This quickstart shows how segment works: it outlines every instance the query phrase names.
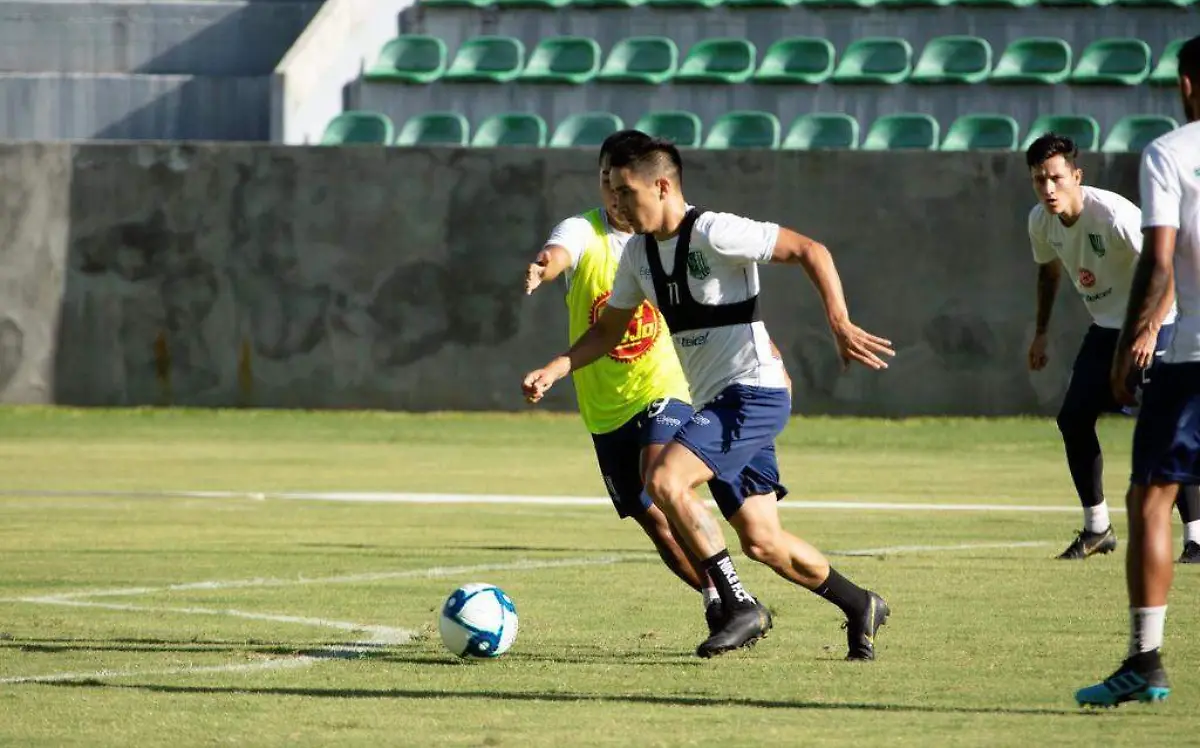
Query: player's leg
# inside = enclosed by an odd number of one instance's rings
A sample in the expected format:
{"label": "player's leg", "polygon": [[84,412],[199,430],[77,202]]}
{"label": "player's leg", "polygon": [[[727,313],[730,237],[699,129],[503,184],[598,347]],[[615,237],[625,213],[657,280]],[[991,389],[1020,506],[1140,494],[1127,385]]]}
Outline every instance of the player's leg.
{"label": "player's leg", "polygon": [[1117,547],[1117,539],[1112,527],[1102,484],[1103,458],[1095,427],[1101,412],[1115,409],[1116,404],[1111,395],[1108,375],[1118,332],[1093,325],[1088,330],[1075,361],[1069,386],[1057,418],[1064,445],[1069,470],[1083,509],[1084,519],[1083,528],[1066,550],[1059,555],[1059,559],[1083,559],[1096,554],[1109,553]]}
{"label": "player's leg", "polygon": [[1183,542],[1183,549],[1178,559],[1178,563],[1191,564],[1200,564],[1200,486],[1194,485],[1181,485],[1176,503],[1184,527]]}
{"label": "player's leg", "polygon": [[786,495],[787,489],[779,483],[779,473],[773,445],[760,451],[744,470],[740,478],[741,487],[731,487],[714,481],[710,486],[720,508],[737,532],[744,552],[751,558],[770,567],[780,576],[816,594],[839,608],[846,617],[848,640],[847,660],[874,660],[874,639],[876,631],[885,623],[890,613],[888,605],[877,593],[858,586],[839,573],[819,550],[783,528],[778,513],[777,500]]}

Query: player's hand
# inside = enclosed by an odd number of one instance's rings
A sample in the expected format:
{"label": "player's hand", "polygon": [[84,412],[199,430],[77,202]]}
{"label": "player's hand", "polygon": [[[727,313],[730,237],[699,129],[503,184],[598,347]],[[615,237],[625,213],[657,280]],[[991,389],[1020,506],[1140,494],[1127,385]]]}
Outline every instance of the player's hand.
{"label": "player's hand", "polygon": [[891,341],[868,333],[847,320],[834,328],[834,335],[839,354],[844,366],[848,366],[851,361],[856,361],[869,368],[877,370],[886,369],[889,365],[879,356],[882,354],[890,357],[895,355]]}
{"label": "player's hand", "polygon": [[525,278],[525,294],[529,295],[542,284],[547,266],[550,260],[550,253],[544,249],[537,256],[534,262],[529,264]]}
{"label": "player's hand", "polygon": [[[527,374],[522,383],[522,390],[527,403],[534,404],[540,401],[557,380],[565,376],[569,361],[565,357],[561,357],[547,366]],[[565,360],[566,368],[561,364]]]}
{"label": "player's hand", "polygon": [[1132,360],[1134,365],[1141,369],[1145,369],[1149,367],[1153,360],[1157,343],[1157,336],[1156,332],[1150,329],[1146,329],[1138,335],[1133,344],[1132,349]]}
{"label": "player's hand", "polygon": [[1110,387],[1115,400],[1121,405],[1128,406],[1137,406],[1137,400],[1135,394],[1129,386],[1129,378],[1133,363],[1132,347],[1119,346],[1114,358],[1110,373]]}
{"label": "player's hand", "polygon": [[1046,352],[1048,345],[1048,339],[1045,333],[1041,333],[1035,335],[1028,351],[1028,365],[1030,370],[1035,371],[1040,371],[1048,364],[1048,357]]}

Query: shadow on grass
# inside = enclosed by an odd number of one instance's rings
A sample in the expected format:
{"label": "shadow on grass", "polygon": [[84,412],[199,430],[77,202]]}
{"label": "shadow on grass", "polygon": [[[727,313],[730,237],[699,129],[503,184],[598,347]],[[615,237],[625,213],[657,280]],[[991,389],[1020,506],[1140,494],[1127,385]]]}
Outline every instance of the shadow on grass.
{"label": "shadow on grass", "polygon": [[[444,691],[424,689],[362,689],[273,687],[245,688],[222,686],[192,686],[149,684],[123,684],[89,680],[42,684],[60,688],[137,690],[161,694],[283,696],[340,699],[396,699],[403,700],[452,699],[466,701],[550,702],[565,703],[630,704],[658,706],[731,707],[790,710],[821,710],[905,713],[1037,716],[1089,716],[1089,712],[1073,709],[1010,707],[980,707],[848,702],[825,702],[813,700],[787,700],[693,696],[663,696],[651,694],[614,694],[546,692],[509,692],[493,690],[461,691]],[[1162,718],[1151,712],[1140,713],[1124,713],[1122,717]]]}

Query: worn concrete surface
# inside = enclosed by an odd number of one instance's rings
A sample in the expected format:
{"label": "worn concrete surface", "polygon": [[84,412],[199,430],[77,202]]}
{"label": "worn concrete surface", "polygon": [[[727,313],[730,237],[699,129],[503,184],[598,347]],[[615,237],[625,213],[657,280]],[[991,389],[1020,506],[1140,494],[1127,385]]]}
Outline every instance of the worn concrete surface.
{"label": "worn concrete surface", "polygon": [[[90,144],[72,146],[69,176],[64,152],[33,145],[3,150],[5,260],[0,267],[0,361],[22,361],[0,387],[0,401],[34,400],[93,405],[173,404],[332,408],[451,409],[523,409],[518,380],[566,344],[566,316],[560,287],[547,287],[530,299],[520,292],[524,266],[556,221],[596,203],[594,154],[588,151],[323,148],[206,144]],[[800,268],[764,267],[764,316],[797,384],[797,412],[889,415],[1053,413],[1087,319],[1073,289],[1063,286],[1055,318],[1051,368],[1034,376],[1025,370],[1025,352],[1032,331],[1035,269],[1025,235],[1025,216],[1034,201],[1020,154],[688,153],[685,194],[699,205],[782,222],[828,243],[840,267],[853,317],[862,327],[895,340],[899,354],[887,372],[840,371],[815,293]],[[1089,156],[1084,161],[1089,182],[1136,196],[1136,158]],[[59,287],[63,292],[52,380],[29,341],[48,349]],[[546,407],[573,408],[572,388],[566,383],[555,390]],[[52,259],[66,247],[65,277]]]}

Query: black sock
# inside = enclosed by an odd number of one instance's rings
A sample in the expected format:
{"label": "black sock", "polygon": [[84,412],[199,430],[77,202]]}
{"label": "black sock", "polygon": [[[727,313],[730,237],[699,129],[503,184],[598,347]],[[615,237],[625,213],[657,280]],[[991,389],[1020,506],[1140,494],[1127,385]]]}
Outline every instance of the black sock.
{"label": "black sock", "polygon": [[827,579],[812,592],[838,606],[848,617],[860,615],[864,612],[869,602],[866,590],[855,585],[831,567]]}
{"label": "black sock", "polygon": [[1179,491],[1176,503],[1178,508],[1181,520],[1185,523],[1200,519],[1200,487],[1192,485],[1181,485]]}
{"label": "black sock", "polygon": [[726,611],[752,607],[756,601],[742,585],[737,575],[731,558],[726,549],[722,551],[703,562],[702,566],[716,587]]}

